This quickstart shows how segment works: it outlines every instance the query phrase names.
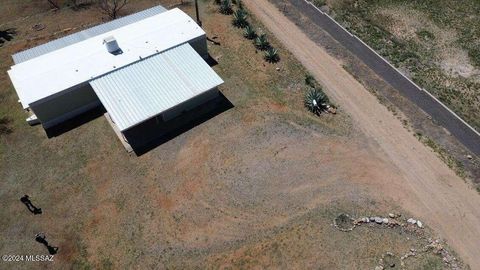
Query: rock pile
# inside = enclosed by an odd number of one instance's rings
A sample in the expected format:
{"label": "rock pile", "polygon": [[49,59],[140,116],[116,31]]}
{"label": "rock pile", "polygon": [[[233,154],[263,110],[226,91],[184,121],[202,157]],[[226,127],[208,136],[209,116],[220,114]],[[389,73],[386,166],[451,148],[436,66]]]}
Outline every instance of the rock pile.
{"label": "rock pile", "polygon": [[[364,224],[372,224],[385,225],[391,228],[399,226],[404,227],[410,225],[415,225],[419,228],[423,228],[423,224],[421,221],[410,218],[406,220],[406,224],[397,219],[402,216],[399,214],[389,213],[387,217],[376,216],[366,217],[361,217],[356,219],[352,219],[349,215],[342,213],[334,220],[334,226],[342,231],[348,232],[353,230],[357,226]],[[353,224],[346,227],[345,225],[350,222],[351,220]]]}
{"label": "rock pile", "polygon": [[423,250],[424,252],[428,252],[430,251],[437,255],[442,257],[442,260],[446,266],[450,267],[450,269],[455,269],[453,270],[461,269],[456,258],[452,255],[451,255],[449,251],[445,249],[440,240],[434,240],[429,238],[428,240],[429,244],[424,247]]}
{"label": "rock pile", "polygon": [[[356,226],[365,225],[376,226],[380,225],[392,228],[395,227],[401,227],[405,230],[413,230],[417,232],[419,228],[423,230],[424,226],[422,222],[413,218],[404,219],[405,223],[400,220],[401,214],[388,213],[388,217],[375,216],[367,217],[362,217],[354,219],[347,214],[342,213],[334,219],[334,226],[341,231],[348,232],[352,231]],[[393,253],[388,252],[383,255],[375,269],[376,270],[381,270],[398,265],[403,269],[405,269],[405,262],[408,258],[415,257],[423,253],[433,252],[435,254],[441,257],[445,265],[450,269],[457,270],[461,268],[457,259],[446,250],[439,240],[433,240],[429,237],[427,245],[418,251],[416,249],[412,248],[398,259]]]}
{"label": "rock pile", "polygon": [[420,220],[416,220],[412,218],[408,218],[410,219],[407,219],[407,223],[412,225],[416,225],[420,228],[423,228],[423,224]]}
{"label": "rock pile", "polygon": [[354,219],[351,218],[348,214],[342,213],[334,219],[334,226],[341,231],[348,232],[353,230],[357,224],[356,224]]}

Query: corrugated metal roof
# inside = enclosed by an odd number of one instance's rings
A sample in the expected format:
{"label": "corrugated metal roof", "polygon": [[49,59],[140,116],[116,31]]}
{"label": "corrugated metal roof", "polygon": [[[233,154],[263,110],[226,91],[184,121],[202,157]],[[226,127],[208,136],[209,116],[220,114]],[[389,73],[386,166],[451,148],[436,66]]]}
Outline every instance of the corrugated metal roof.
{"label": "corrugated metal roof", "polygon": [[[205,38],[205,32],[195,22],[195,21],[180,9],[176,8],[162,13],[90,38],[12,66],[8,73],[18,95],[23,107],[27,108],[32,104],[47,99],[51,96],[86,82],[120,68],[179,45],[201,38]],[[123,52],[122,54],[114,55],[108,52],[103,43],[105,38],[110,36],[114,36]]]}
{"label": "corrugated metal roof", "polygon": [[116,29],[127,25],[164,12],[168,10],[159,5],[149,9],[136,13],[102,24],[96,26],[49,42],[33,48],[17,53],[12,56],[13,60],[17,64],[24,62],[42,55],[68,46],[90,38]]}
{"label": "corrugated metal roof", "polygon": [[189,44],[184,44],[120,69],[89,82],[113,120],[121,131],[125,130],[151,118],[179,104],[220,85],[223,81]]}

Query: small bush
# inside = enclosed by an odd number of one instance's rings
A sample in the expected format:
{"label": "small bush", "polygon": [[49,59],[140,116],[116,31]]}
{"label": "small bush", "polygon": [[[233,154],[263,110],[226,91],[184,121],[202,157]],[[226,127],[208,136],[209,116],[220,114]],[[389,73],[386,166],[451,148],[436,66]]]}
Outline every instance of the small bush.
{"label": "small bush", "polygon": [[244,33],[244,37],[251,40],[255,39],[257,36],[256,32],[253,27],[252,27],[249,25],[248,24],[245,28]]}
{"label": "small bush", "polygon": [[308,74],[305,77],[305,84],[310,87],[312,88],[316,88],[317,84],[316,80],[315,79],[312,75]]}
{"label": "small bush", "polygon": [[221,14],[229,15],[233,13],[232,5],[231,0],[222,0],[220,6],[219,10]]}
{"label": "small bush", "polygon": [[417,35],[424,40],[434,40],[435,38],[434,34],[427,30],[421,30],[416,32]]}
{"label": "small bush", "polygon": [[0,135],[6,135],[12,133],[12,129],[9,127],[11,122],[11,120],[9,118],[5,117],[0,117]]}
{"label": "small bush", "polygon": [[242,10],[244,10],[244,8],[242,0],[237,0],[235,4],[237,4],[238,8]]}
{"label": "small bush", "polygon": [[471,60],[475,66],[480,67],[480,48],[473,48],[468,51],[468,55]]}
{"label": "small bush", "polygon": [[324,0],[313,0],[313,4],[318,7],[322,7],[322,6],[326,5],[326,1]]}
{"label": "small bush", "polygon": [[280,59],[278,52],[278,50],[274,48],[269,48],[265,53],[264,57],[267,62],[271,63],[275,63],[279,61]]}
{"label": "small bush", "polygon": [[270,48],[270,44],[267,38],[266,34],[262,34],[256,38],[255,39],[254,44],[257,49],[262,50],[266,50]]}

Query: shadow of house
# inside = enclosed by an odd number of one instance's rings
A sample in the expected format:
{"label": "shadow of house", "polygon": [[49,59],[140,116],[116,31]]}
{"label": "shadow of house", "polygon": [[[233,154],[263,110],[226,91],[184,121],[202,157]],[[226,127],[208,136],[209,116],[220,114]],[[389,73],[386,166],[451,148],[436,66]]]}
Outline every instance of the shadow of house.
{"label": "shadow of house", "polygon": [[207,64],[211,67],[213,67],[217,65],[218,65],[218,61],[209,54],[208,53],[208,57],[205,60]]}
{"label": "shadow of house", "polygon": [[87,123],[104,115],[106,112],[105,108],[101,104],[93,109],[85,112],[61,123],[51,127],[45,129],[46,134],[48,138],[51,138],[59,136],[65,133],[75,129],[86,123]]}
{"label": "shadow of house", "polygon": [[184,111],[181,115],[168,121],[163,121],[161,117],[155,117],[141,124],[130,130],[125,131],[124,134],[125,138],[128,142],[137,156],[140,156],[182,134],[209,120],[234,107],[234,106],[221,92],[217,97],[188,111]]}
{"label": "shadow of house", "polygon": [[10,28],[5,30],[0,30],[0,47],[4,43],[13,39],[14,35],[16,35],[16,30],[14,28]]}

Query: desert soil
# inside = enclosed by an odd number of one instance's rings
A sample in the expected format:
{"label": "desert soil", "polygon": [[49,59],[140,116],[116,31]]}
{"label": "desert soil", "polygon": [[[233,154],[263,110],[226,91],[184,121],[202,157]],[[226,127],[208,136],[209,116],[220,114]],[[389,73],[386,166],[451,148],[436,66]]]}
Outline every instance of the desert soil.
{"label": "desert soil", "polygon": [[328,55],[325,50],[309,39],[296,25],[291,22],[273,5],[267,1],[246,0],[245,4],[276,36],[326,88],[326,92],[345,110],[349,113],[364,133],[378,144],[379,150],[385,153],[384,158],[394,164],[401,176],[395,179],[402,182],[396,184],[387,175],[384,180],[386,184],[376,186],[379,194],[388,196],[404,208],[421,217],[440,233],[468,264],[475,269],[480,266],[480,259],[478,255],[480,243],[480,196],[470,188],[443,163],[432,151],[423,145],[403,127],[401,122],[397,119],[371,94],[358,82],[341,67],[342,63]]}
{"label": "desert soil", "polygon": [[[48,140],[41,126],[29,127],[5,71],[12,64],[10,54],[33,45],[29,41],[31,26],[40,21],[48,27],[36,34],[46,37],[34,43],[53,38],[50,34],[60,30],[56,26],[68,27],[101,22],[101,15],[93,8],[76,11],[65,9],[12,22],[19,34],[0,49],[0,95],[0,114],[9,117],[12,131],[0,136],[0,232],[0,254],[44,254],[47,250],[33,239],[35,233],[44,232],[49,242],[60,248],[53,264],[29,263],[17,264],[0,262],[0,269],[313,269],[373,269],[387,250],[401,256],[412,248],[421,249],[425,239],[432,236],[429,225],[438,228],[442,221],[429,215],[430,210],[442,217],[445,203],[433,194],[434,209],[428,209],[418,194],[425,194],[425,188],[438,192],[437,186],[417,187],[392,160],[393,150],[383,147],[374,136],[359,129],[365,123],[353,114],[355,124],[345,110],[352,113],[341,95],[332,93],[334,83],[326,86],[340,107],[336,115],[325,114],[318,117],[306,111],[303,106],[305,69],[267,29],[259,30],[267,33],[273,46],[280,50],[281,62],[268,65],[250,42],[242,37],[242,30],[231,26],[232,17],[218,13],[218,7],[212,3],[202,5],[203,25],[209,36],[220,42],[220,46],[209,44],[209,51],[219,64],[213,67],[226,82],[219,89],[235,107],[162,144],[140,157],[128,155],[103,116]],[[390,212],[400,212],[406,217],[420,218],[428,227],[412,234],[385,226],[362,226],[349,233],[339,231],[332,226],[332,220],[340,213],[347,213],[354,217],[378,215],[385,216]],[[440,166],[437,171],[452,179],[441,179],[440,190],[449,196],[463,188],[447,169],[423,148],[419,153],[430,160],[425,170],[431,171],[430,163]],[[432,255],[415,258],[410,269],[440,269],[444,265],[440,256]],[[375,116],[378,111],[389,115],[351,81],[349,85]],[[42,208],[43,214],[35,216],[28,212],[18,199],[28,193],[35,205]],[[158,1],[134,1],[125,14],[159,3]],[[471,227],[473,217],[471,209],[454,200],[451,205],[469,210],[463,229]],[[460,210],[451,212],[452,224],[460,220]],[[472,231],[459,234],[459,241],[476,235]],[[249,21],[257,28],[264,28],[253,15]],[[193,15],[193,5],[183,5],[182,9]],[[394,121],[385,115],[368,124],[376,126],[378,119]],[[166,6],[179,1],[160,1]],[[335,61],[317,53],[321,60]],[[445,183],[451,184],[454,191],[446,190]],[[399,204],[415,211],[409,214]],[[401,132],[402,128],[395,125],[392,131]],[[329,76],[331,71],[316,69]]]}

